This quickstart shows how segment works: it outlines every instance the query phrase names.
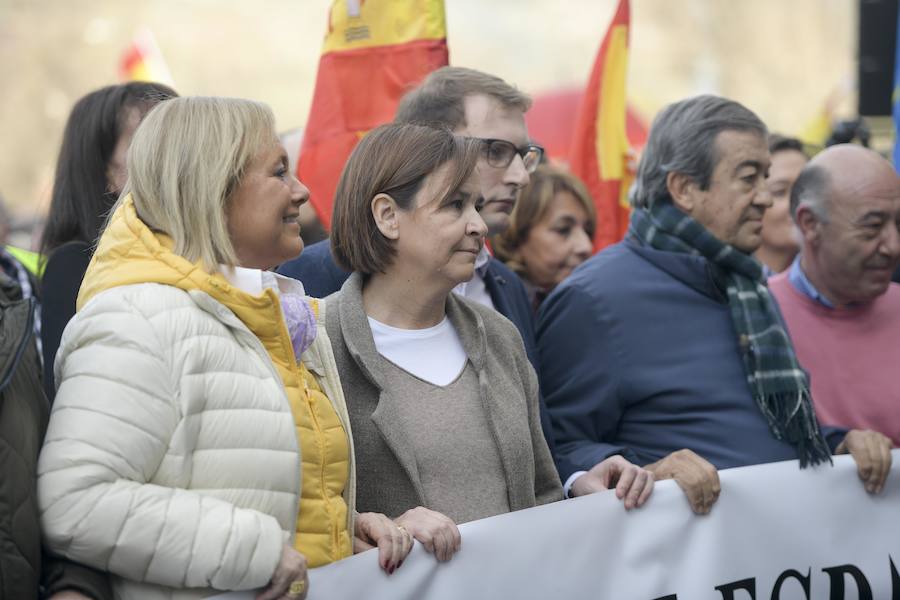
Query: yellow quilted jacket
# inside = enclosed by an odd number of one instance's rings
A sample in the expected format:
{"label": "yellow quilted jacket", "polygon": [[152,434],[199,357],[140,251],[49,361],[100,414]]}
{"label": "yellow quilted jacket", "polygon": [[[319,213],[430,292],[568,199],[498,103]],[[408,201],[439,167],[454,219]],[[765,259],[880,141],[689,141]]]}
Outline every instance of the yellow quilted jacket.
{"label": "yellow quilted jacket", "polygon": [[[206,273],[200,263],[192,264],[172,251],[174,244],[169,236],[153,232],[139,219],[130,196],[117,209],[90,264],[78,297],[78,309],[95,295],[109,288],[140,283],[160,283],[186,290],[204,292],[233,312],[262,343],[282,380],[294,419],[302,462],[302,485],[294,546],[306,556],[311,568],[351,556],[355,487],[355,475],[352,462],[353,453],[346,408],[330,344],[319,344],[304,353],[300,361],[296,360],[276,292],[268,288],[258,297],[231,286],[222,275]],[[318,302],[312,300],[317,315],[319,337],[325,337],[324,315],[319,314]]]}

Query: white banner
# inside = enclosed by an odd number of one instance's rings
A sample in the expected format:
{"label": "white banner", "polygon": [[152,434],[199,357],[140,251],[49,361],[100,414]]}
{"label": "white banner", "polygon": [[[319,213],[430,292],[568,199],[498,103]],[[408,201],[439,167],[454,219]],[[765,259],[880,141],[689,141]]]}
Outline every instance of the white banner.
{"label": "white banner", "polygon": [[417,544],[401,568],[389,576],[379,569],[375,550],[311,571],[309,600],[456,600],[460,599],[669,600],[900,600],[900,451],[893,451],[894,468],[881,495],[866,494],[851,457],[835,457],[835,466],[801,470],[795,461],[720,471],[722,493],[708,516],[693,516],[682,492],[673,481],[658,482],[650,501],[642,509],[626,512],[611,491],[461,525],[462,549],[449,563],[439,564]]}

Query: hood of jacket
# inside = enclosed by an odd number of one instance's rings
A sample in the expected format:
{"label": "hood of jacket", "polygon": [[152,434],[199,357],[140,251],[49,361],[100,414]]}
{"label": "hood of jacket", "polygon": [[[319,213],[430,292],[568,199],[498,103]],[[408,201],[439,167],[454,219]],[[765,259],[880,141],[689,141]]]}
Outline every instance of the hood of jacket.
{"label": "hood of jacket", "polygon": [[103,233],[87,270],[79,292],[76,306],[78,311],[95,296],[114,287],[145,283],[156,283],[173,286],[190,292],[196,290],[204,292],[228,308],[261,338],[276,337],[282,321],[270,318],[272,309],[280,309],[276,293],[269,288],[256,297],[231,285],[221,273],[207,273],[200,261],[193,263],[174,253],[174,242],[167,234],[152,231],[138,216],[131,196],[126,196],[116,209]]}

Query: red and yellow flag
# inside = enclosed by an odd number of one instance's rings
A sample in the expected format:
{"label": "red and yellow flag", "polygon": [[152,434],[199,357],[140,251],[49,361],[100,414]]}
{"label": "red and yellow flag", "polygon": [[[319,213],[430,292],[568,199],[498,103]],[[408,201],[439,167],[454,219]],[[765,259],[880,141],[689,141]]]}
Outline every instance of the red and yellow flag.
{"label": "red and yellow flag", "polygon": [[401,96],[422,81],[428,73],[448,63],[445,14],[443,0],[334,0],[330,11],[328,28],[319,65],[315,90],[297,167],[298,178],[311,190],[311,201],[324,227],[330,227],[334,193],[345,162],[357,142],[367,131],[392,120]]}
{"label": "red and yellow flag", "polygon": [[854,89],[853,84],[843,81],[830,92],[820,109],[815,113],[797,135],[811,153],[815,154],[822,149],[831,134],[836,110],[840,104]]}
{"label": "red and yellow flag", "polygon": [[143,81],[161,83],[166,85],[173,86],[173,81],[167,65],[150,29],[143,28],[137,32],[128,48],[124,51],[119,63],[119,76],[122,81]]}
{"label": "red and yellow flag", "polygon": [[633,178],[632,158],[626,130],[626,82],[630,20],[629,0],[621,0],[598,52],[578,113],[575,132],[569,154],[569,164],[571,171],[585,182],[593,198],[597,215],[597,227],[594,242],[595,251],[622,240],[627,229],[630,210],[626,194]]}

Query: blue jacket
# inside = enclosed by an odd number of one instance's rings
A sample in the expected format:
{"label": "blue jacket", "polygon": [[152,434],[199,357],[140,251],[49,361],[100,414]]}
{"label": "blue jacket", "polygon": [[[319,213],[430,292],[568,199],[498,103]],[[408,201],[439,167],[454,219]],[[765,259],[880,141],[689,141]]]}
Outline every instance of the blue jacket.
{"label": "blue jacket", "polygon": [[[711,277],[706,258],[656,250],[629,240],[612,246],[584,263],[545,300],[539,313],[537,330],[541,369],[540,384],[553,421],[558,453],[580,468],[588,469],[610,455],[619,454],[640,466],[652,463],[679,449],[689,448],[721,469],[797,458],[793,446],[774,438],[749,389],[726,298]],[[843,437],[844,430],[823,429],[833,450]]]}
{"label": "blue jacket", "polygon": [[[500,261],[491,257],[484,279],[486,288],[498,312],[508,318],[516,327],[522,336],[528,358],[536,372],[540,373],[535,337],[533,314],[525,288],[518,276]],[[329,239],[308,246],[299,257],[281,265],[276,272],[301,281],[307,294],[314,297],[323,298],[339,290],[350,274],[336,264],[331,254]],[[540,403],[540,416],[544,435],[556,462],[557,469],[563,482],[577,469],[567,461],[558,459],[555,447],[552,428],[545,404],[542,397]]]}

